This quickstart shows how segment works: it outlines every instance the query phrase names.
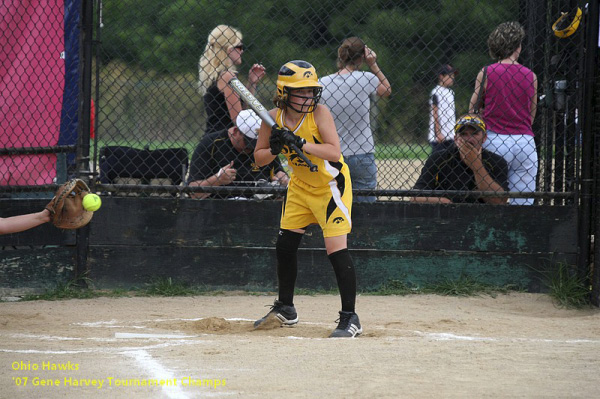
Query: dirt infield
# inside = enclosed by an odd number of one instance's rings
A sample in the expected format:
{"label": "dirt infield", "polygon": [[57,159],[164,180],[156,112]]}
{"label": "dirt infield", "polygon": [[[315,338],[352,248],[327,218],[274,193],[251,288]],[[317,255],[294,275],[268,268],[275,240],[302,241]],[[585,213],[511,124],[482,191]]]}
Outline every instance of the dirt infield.
{"label": "dirt infield", "polygon": [[508,295],[460,298],[425,295],[395,297],[359,296],[357,308],[365,333],[357,339],[326,339],[334,326],[340,299],[336,296],[300,296],[295,300],[301,322],[295,327],[253,331],[252,321],[266,313],[273,298],[265,296],[230,296],[167,298],[105,298],[82,300],[0,303],[0,398],[60,397],[113,398],[150,398],[252,397],[256,398],[305,397],[373,398],[510,397],[596,397],[600,383],[600,312],[596,310],[568,310],[556,308],[546,295],[516,293]]}

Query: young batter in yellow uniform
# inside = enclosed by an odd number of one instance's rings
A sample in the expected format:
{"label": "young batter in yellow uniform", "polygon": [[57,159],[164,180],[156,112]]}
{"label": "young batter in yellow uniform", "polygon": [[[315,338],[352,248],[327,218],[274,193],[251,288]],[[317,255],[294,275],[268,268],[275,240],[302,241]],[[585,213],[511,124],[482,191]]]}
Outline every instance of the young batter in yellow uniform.
{"label": "young batter in yellow uniform", "polygon": [[[323,231],[325,246],[336,276],[342,303],[338,325],[330,337],[353,337],[363,332],[355,310],[356,290],[356,276],[354,266],[347,248],[347,235],[351,230],[352,186],[348,167],[343,160],[338,136],[333,118],[327,107],[318,104],[322,90],[314,67],[309,62],[297,60],[286,63],[279,69],[277,84],[277,94],[274,101],[277,108],[268,112],[279,125],[272,129],[263,122],[254,154],[258,166],[268,165],[280,152],[286,156],[291,172],[291,177],[282,209],[279,234],[276,246],[279,296],[268,314],[254,323],[256,328],[270,316],[275,317],[284,325],[294,325],[299,321],[293,302],[294,290],[297,274],[297,251],[306,228],[312,224],[319,224]],[[310,171],[309,166],[291,147],[293,145],[302,150],[310,161],[319,168],[316,172]]]}

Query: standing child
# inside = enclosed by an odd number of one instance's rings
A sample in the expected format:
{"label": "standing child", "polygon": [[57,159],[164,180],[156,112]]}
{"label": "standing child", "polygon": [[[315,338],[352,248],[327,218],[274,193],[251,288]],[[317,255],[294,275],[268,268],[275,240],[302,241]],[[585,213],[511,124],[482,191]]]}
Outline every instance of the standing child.
{"label": "standing child", "polygon": [[432,148],[432,152],[441,151],[452,146],[454,134],[454,125],[456,120],[455,101],[454,91],[450,89],[454,84],[456,75],[459,73],[455,68],[448,64],[444,64],[437,70],[437,86],[432,90],[429,101],[430,107],[430,118],[428,139]]}
{"label": "standing child", "polygon": [[[294,325],[299,321],[293,301],[297,270],[297,251],[306,228],[312,224],[319,224],[323,232],[326,250],[335,273],[340,293],[342,309],[339,313],[339,324],[329,337],[353,337],[363,332],[355,310],[356,290],[356,278],[354,266],[347,247],[347,235],[351,230],[352,187],[348,168],[341,154],[340,144],[333,118],[327,107],[318,104],[322,90],[315,68],[309,62],[297,60],[288,62],[279,69],[277,84],[277,94],[274,100],[276,108],[268,112],[279,125],[272,129],[263,123],[260,130],[255,151],[255,161],[260,166],[268,165],[280,152],[286,156],[291,172],[287,193],[282,206],[279,235],[276,245],[279,297],[268,314],[254,323],[256,328],[270,317],[276,317],[282,325]],[[292,143],[303,150],[311,162],[318,166],[318,172],[311,172],[308,166],[291,148]]]}

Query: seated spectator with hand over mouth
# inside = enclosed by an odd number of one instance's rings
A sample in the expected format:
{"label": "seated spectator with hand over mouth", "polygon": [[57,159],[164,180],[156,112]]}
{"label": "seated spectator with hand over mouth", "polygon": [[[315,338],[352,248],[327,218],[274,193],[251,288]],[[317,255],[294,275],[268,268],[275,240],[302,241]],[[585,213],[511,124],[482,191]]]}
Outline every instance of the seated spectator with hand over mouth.
{"label": "seated spectator with hand over mouth", "polygon": [[434,152],[428,158],[414,187],[417,190],[437,190],[448,193],[443,196],[425,196],[412,198],[412,202],[431,203],[442,203],[475,202],[497,204],[507,204],[507,197],[493,197],[483,196],[478,198],[455,194],[450,191],[493,191],[503,193],[508,191],[508,166],[506,161],[500,156],[484,149],[483,144],[487,138],[485,121],[477,114],[466,114],[459,118],[454,126],[455,136],[454,143],[446,149]]}

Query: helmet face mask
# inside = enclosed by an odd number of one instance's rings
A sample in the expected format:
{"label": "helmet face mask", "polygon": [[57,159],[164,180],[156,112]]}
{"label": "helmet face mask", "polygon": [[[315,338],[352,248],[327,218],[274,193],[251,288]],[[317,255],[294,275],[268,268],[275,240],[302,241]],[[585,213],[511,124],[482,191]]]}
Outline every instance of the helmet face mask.
{"label": "helmet face mask", "polygon": [[[321,97],[322,89],[321,87],[317,88],[313,87],[303,88],[295,88],[291,89],[287,87],[284,87],[284,102],[287,107],[290,108],[299,113],[309,113],[313,112],[317,105]],[[308,89],[312,91],[312,96],[301,95],[297,92],[304,89]]]}
{"label": "helmet face mask", "polygon": [[[297,60],[285,64],[279,69],[277,84],[277,107],[285,106],[299,113],[310,113],[314,111],[321,97],[322,87],[318,82],[318,77],[315,69],[309,62]],[[296,90],[312,89],[312,96],[303,94],[302,95],[294,94]]]}

